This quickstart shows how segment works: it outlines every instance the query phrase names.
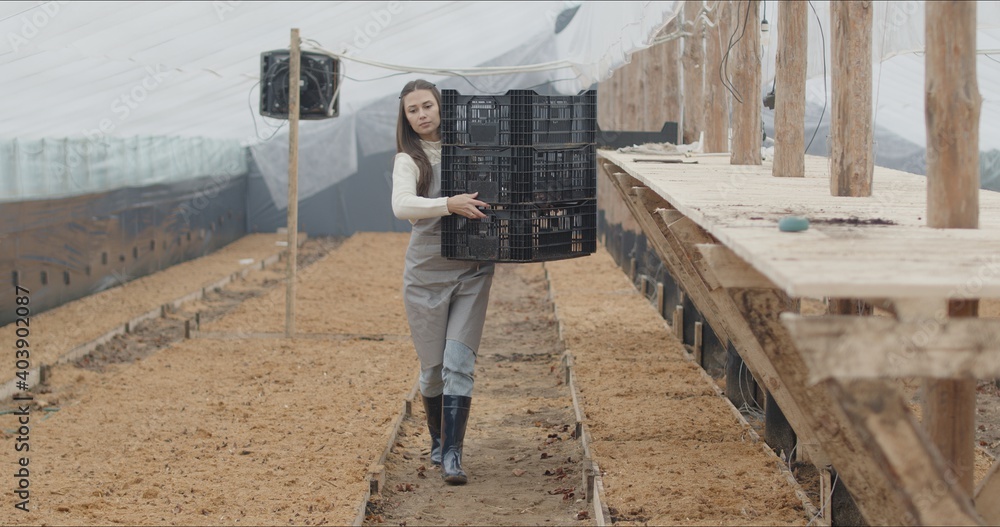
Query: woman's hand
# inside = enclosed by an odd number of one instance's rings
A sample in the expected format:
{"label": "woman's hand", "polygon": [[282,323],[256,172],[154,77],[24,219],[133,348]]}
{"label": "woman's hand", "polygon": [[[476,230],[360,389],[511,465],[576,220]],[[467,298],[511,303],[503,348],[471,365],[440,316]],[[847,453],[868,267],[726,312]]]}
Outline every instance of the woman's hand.
{"label": "woman's hand", "polygon": [[473,219],[481,219],[487,216],[476,207],[490,208],[487,203],[475,199],[479,192],[470,194],[463,194],[452,196],[447,199],[447,206],[450,213],[459,215]]}

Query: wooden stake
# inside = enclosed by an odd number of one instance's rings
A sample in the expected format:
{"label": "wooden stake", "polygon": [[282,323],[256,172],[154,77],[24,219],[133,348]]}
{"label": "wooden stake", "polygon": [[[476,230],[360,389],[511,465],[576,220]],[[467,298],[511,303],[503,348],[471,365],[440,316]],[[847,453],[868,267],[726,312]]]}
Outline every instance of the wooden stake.
{"label": "wooden stake", "polygon": [[673,316],[673,328],[675,335],[680,342],[683,343],[684,334],[683,325],[683,319],[684,309],[682,305],[676,305]]}
{"label": "wooden stake", "polygon": [[286,299],[285,332],[286,337],[292,337],[295,332],[294,316],[295,302],[295,287],[297,252],[297,227],[298,205],[297,183],[298,167],[298,130],[299,118],[301,61],[300,56],[300,44],[299,29],[293,28],[291,32],[291,49],[289,62],[289,152],[288,195],[287,229],[288,235],[287,248],[289,256],[286,265]]}
{"label": "wooden stake", "polygon": [[799,0],[782,0],[779,5],[778,30],[779,39],[776,58],[775,111],[775,150],[771,175],[781,177],[804,177],[804,127],[807,44],[807,16],[808,4]]}
{"label": "wooden stake", "polygon": [[699,365],[702,365],[703,345],[703,323],[696,321],[694,325],[693,348],[694,361]]}
{"label": "wooden stake", "polygon": [[733,121],[733,138],[731,158],[731,165],[762,165],[761,148],[762,141],[761,112],[760,29],[759,3],[755,0],[741,1],[736,2],[738,19],[737,36],[743,34],[730,56],[734,68],[733,83],[740,100],[734,98]]}
{"label": "wooden stake", "polygon": [[[928,2],[926,9],[925,21],[926,35],[925,95],[927,132],[927,225],[933,228],[979,228],[979,127],[981,102],[976,75],[976,3],[954,2]],[[973,488],[976,394],[976,382],[972,380],[949,380],[945,381],[928,381],[925,385],[926,400],[924,422],[933,442],[957,477],[958,484],[971,494]],[[978,300],[949,302],[949,317],[978,317]]]}
{"label": "wooden stake", "polygon": [[[730,3],[726,1],[719,1],[714,8],[715,28],[708,30],[705,41],[706,49],[705,96],[705,139],[704,152],[717,153],[729,151],[728,139],[730,95],[722,80],[720,70],[724,53],[728,46],[728,42],[732,31]],[[722,73],[728,76],[728,71]]]}
{"label": "wooden stake", "polygon": [[683,75],[683,124],[682,139],[683,143],[688,144],[698,140],[700,132],[704,129],[704,109],[705,105],[704,80],[704,69],[705,49],[703,24],[696,19],[703,6],[702,0],[685,0],[683,9],[684,25],[692,34],[683,39],[684,50],[682,59]]}
{"label": "wooden stake", "polygon": [[872,90],[871,67],[873,5],[868,1],[847,0],[830,3],[832,32],[831,56],[832,64],[831,82],[833,94],[831,108],[831,193],[835,196],[851,196],[856,197],[871,196],[872,190],[873,161],[872,142]]}

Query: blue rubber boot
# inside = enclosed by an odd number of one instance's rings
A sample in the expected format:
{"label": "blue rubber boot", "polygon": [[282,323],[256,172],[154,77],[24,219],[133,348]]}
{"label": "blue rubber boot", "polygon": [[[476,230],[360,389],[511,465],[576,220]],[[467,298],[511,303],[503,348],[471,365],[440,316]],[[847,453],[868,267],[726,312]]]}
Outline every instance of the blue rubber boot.
{"label": "blue rubber boot", "polygon": [[422,396],[427,422],[428,429],[431,437],[431,449],[430,458],[432,465],[440,465],[442,461],[441,427],[442,417],[442,394],[435,397],[430,397]]}
{"label": "blue rubber boot", "polygon": [[454,485],[462,485],[467,483],[468,478],[461,465],[463,443],[471,405],[471,397],[448,395],[443,395],[442,442],[442,477],[446,483]]}

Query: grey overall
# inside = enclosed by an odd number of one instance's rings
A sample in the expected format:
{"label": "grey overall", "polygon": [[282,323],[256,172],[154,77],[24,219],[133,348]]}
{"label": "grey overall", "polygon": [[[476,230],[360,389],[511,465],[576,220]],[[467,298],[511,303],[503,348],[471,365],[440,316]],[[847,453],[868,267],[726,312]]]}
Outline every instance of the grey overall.
{"label": "grey overall", "polygon": [[[475,357],[480,345],[494,270],[494,263],[451,260],[441,257],[441,217],[417,220],[413,226],[406,255],[403,282],[403,297],[414,345],[421,364],[420,391],[426,397],[435,397],[442,394],[471,397]],[[427,197],[435,198],[440,196],[440,164],[433,164],[433,178]]]}

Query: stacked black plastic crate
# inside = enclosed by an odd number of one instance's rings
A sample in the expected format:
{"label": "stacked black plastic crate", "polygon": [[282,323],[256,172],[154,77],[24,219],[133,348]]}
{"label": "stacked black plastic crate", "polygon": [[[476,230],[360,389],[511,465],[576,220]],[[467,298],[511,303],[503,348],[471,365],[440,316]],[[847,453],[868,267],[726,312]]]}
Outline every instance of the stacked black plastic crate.
{"label": "stacked black plastic crate", "polygon": [[573,96],[542,96],[530,90],[512,90],[503,95],[460,95],[456,90],[442,90],[442,196],[479,192],[478,199],[491,205],[483,211],[488,217],[474,220],[454,215],[445,217],[442,226],[442,256],[455,259],[504,262],[532,262],[563,259],[587,255],[596,251],[596,92],[592,90]]}

